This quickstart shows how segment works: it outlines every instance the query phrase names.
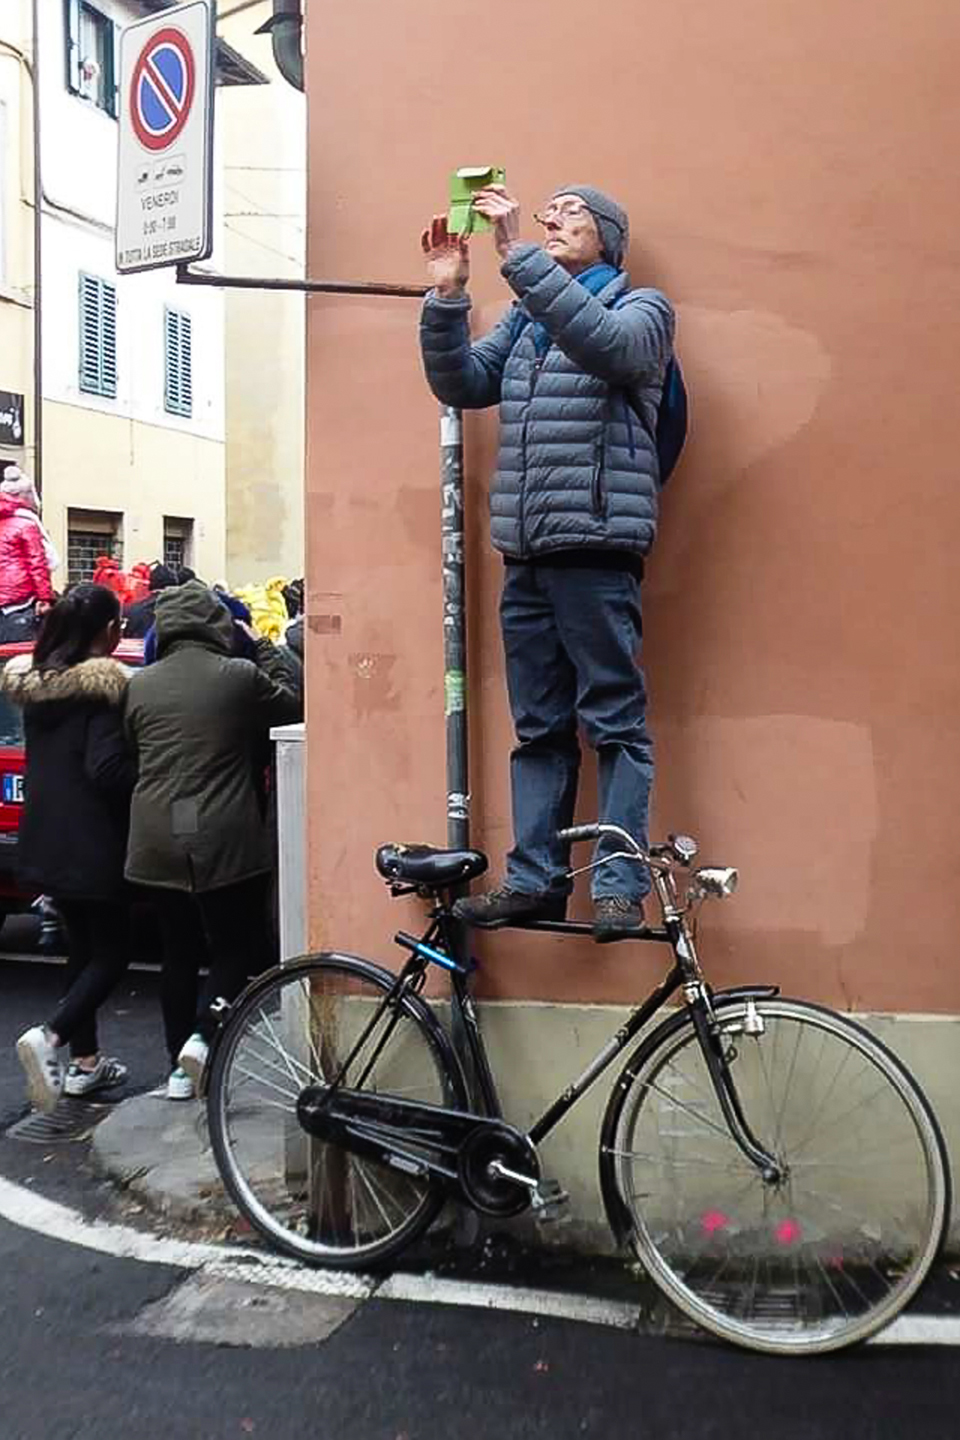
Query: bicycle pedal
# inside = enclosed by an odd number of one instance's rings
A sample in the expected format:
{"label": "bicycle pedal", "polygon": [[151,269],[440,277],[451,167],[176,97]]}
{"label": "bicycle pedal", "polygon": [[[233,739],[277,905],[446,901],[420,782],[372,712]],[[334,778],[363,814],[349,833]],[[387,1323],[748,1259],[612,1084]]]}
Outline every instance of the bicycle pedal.
{"label": "bicycle pedal", "polygon": [[544,1224],[560,1223],[570,1218],[566,1210],[570,1199],[569,1193],[564,1190],[557,1180],[542,1180],[532,1193],[531,1201],[537,1223]]}

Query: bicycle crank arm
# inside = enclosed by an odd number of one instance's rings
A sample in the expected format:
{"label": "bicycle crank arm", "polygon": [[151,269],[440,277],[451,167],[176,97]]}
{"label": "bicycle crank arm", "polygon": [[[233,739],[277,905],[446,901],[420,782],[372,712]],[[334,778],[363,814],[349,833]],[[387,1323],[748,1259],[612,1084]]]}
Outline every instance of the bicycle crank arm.
{"label": "bicycle crank arm", "polygon": [[336,1087],[312,1086],[303,1089],[298,1101],[298,1120],[307,1134],[357,1156],[367,1157],[392,1168],[439,1182],[461,1201],[484,1213],[501,1216],[516,1214],[529,1206],[541,1176],[536,1150],[527,1137],[503,1121],[391,1096]]}

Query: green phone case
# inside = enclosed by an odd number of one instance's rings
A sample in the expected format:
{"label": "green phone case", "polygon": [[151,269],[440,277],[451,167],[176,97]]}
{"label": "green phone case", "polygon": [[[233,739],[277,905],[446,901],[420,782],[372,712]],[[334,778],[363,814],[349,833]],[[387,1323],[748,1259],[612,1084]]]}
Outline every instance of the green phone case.
{"label": "green phone case", "polygon": [[450,207],[448,215],[448,229],[450,233],[468,235],[493,229],[491,223],[473,210],[473,198],[476,192],[491,184],[505,184],[505,171],[503,167],[489,166],[485,167],[463,167],[452,173],[450,180]]}

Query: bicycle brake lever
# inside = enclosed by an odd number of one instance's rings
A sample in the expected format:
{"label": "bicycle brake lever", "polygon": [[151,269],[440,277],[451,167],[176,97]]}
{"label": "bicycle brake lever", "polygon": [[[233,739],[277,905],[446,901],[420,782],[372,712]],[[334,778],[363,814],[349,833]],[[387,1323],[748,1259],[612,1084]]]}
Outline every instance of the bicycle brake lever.
{"label": "bicycle brake lever", "polygon": [[639,864],[646,863],[642,858],[631,853],[622,851],[612,853],[579,868],[568,870],[566,878],[571,879],[599,868],[604,865],[613,861],[622,859],[632,861]]}

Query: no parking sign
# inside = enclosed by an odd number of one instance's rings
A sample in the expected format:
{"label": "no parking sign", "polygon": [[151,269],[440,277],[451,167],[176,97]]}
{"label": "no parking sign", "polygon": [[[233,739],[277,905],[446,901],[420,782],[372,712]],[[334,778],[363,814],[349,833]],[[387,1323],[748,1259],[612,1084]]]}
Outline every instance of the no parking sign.
{"label": "no parking sign", "polygon": [[212,249],[212,168],[213,36],[209,0],[195,0],[126,28],[121,36],[116,258],[117,270],[129,272],[208,258]]}

